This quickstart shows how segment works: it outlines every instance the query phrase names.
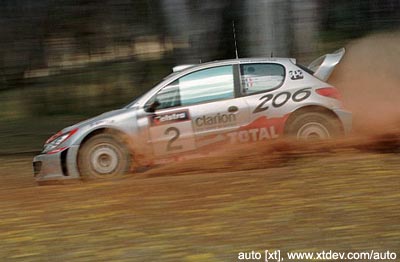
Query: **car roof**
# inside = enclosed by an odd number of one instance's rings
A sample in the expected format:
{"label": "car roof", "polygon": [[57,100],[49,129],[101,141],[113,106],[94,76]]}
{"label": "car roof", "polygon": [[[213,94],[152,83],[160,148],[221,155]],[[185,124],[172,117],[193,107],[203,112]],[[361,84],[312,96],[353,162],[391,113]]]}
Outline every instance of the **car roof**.
{"label": "car roof", "polygon": [[293,58],[289,58],[269,57],[259,57],[255,58],[241,58],[235,59],[217,60],[204,63],[196,64],[192,64],[178,65],[174,67],[173,68],[173,72],[177,72],[176,73],[184,71],[187,69],[197,67],[207,67],[212,66],[225,65],[241,63],[245,63],[264,62],[272,62],[285,63],[290,62],[295,64],[296,60]]}

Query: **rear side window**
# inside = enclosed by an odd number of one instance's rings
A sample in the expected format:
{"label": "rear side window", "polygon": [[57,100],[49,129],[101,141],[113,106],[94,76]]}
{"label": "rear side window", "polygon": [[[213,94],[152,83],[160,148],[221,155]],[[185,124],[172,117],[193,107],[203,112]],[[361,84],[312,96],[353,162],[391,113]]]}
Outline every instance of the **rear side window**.
{"label": "rear side window", "polygon": [[241,76],[242,93],[246,95],[256,93],[274,90],[282,85],[285,77],[285,70],[283,66],[278,64],[266,63],[260,63],[256,64],[243,64],[240,66]]}

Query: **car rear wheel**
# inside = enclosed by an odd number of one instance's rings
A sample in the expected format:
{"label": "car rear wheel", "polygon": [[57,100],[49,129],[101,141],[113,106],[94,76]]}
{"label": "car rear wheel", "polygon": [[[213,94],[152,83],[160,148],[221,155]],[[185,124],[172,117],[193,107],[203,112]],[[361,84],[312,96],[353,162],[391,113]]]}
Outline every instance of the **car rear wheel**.
{"label": "car rear wheel", "polygon": [[94,136],[84,143],[78,155],[78,163],[80,174],[83,179],[102,178],[100,179],[109,178],[114,178],[128,173],[131,165],[131,157],[128,150],[124,144],[122,139],[114,135],[103,133]]}
{"label": "car rear wheel", "polygon": [[309,112],[298,116],[292,121],[288,125],[287,132],[290,136],[294,137],[299,140],[313,140],[328,139],[336,137],[342,135],[342,131],[340,123],[336,118],[327,114],[315,112]]}

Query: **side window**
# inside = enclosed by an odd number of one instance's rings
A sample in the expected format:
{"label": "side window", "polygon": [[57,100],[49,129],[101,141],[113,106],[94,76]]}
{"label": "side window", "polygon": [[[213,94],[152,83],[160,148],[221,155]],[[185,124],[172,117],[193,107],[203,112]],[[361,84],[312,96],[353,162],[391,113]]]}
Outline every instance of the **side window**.
{"label": "side window", "polygon": [[192,73],[183,77],[179,79],[179,85],[181,100],[182,105],[189,105],[197,103],[233,98],[234,96],[234,84],[232,66],[222,66],[203,70]]}
{"label": "side window", "polygon": [[285,70],[282,65],[276,64],[261,63],[259,64],[242,64],[240,67],[241,74],[242,94],[249,94],[268,91],[275,89],[283,83],[285,75]]}
{"label": "side window", "polygon": [[198,71],[189,74],[182,77],[160,90],[151,101],[157,100],[160,104],[156,109],[161,109],[179,106],[184,106],[201,103],[233,98],[234,96],[234,88],[233,71],[232,66],[222,66]]}
{"label": "side window", "polygon": [[159,109],[168,108],[178,106],[182,105],[181,104],[180,96],[179,91],[179,85],[177,80],[160,90],[156,95],[155,100],[156,100],[161,104],[156,108]]}

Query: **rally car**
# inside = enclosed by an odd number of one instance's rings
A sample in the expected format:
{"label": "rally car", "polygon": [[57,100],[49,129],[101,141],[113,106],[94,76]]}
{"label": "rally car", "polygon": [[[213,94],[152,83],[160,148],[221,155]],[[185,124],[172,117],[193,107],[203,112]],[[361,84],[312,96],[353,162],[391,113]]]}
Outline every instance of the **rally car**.
{"label": "rally car", "polygon": [[343,48],[331,54],[328,54],[316,60],[307,67],[296,64],[296,60],[289,58],[255,58],[218,61],[194,65],[185,65],[174,67],[172,73],[148,92],[121,109],[109,112],[65,128],[48,139],[41,154],[33,159],[34,175],[37,181],[89,178],[107,178],[127,173],[136,167],[147,166],[196,155],[209,151],[217,144],[232,144],[256,142],[284,136],[292,136],[299,139],[324,139],[344,135],[351,131],[352,114],[343,108],[338,90],[325,82],[346,52]]}

